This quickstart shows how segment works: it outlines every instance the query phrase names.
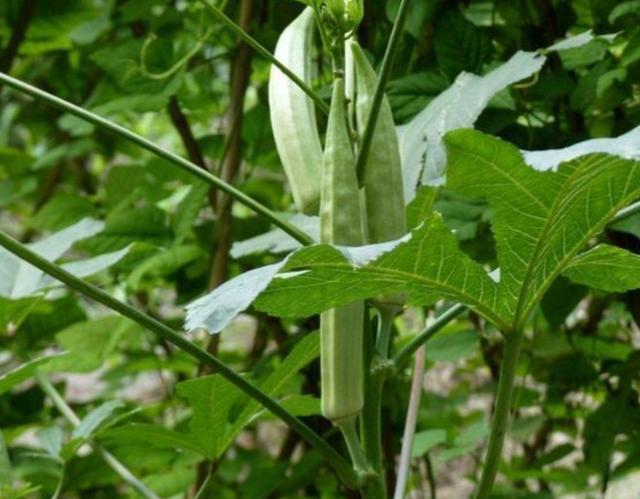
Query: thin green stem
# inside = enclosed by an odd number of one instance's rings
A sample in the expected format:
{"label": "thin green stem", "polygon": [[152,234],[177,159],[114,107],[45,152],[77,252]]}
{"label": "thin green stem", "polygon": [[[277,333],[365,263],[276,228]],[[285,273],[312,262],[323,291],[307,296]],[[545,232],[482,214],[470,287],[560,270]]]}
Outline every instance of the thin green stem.
{"label": "thin green stem", "polygon": [[284,220],[268,208],[228,183],[184,158],[155,144],[151,141],[107,119],[26,83],[0,72],[0,83],[76,116],[83,120],[110,131],[127,140],[166,160],[205,182],[221,190],[256,213],[271,221],[275,225],[304,245],[312,244],[313,240],[308,235]]}
{"label": "thin green stem", "polygon": [[[132,473],[129,469],[125,466],[114,456],[101,446],[93,441],[89,444],[97,451],[105,461],[122,479],[143,496],[148,499],[160,499],[157,495],[149,489],[137,478]],[[36,381],[58,410],[71,424],[74,427],[79,426],[81,421],[72,409],[66,402],[47,378],[37,371],[35,374]],[[64,467],[63,470],[63,477],[61,477],[57,493],[60,493],[64,479]]]}
{"label": "thin green stem", "polygon": [[206,499],[208,492],[209,484],[210,484],[212,480],[213,474],[210,470],[200,488],[197,492],[194,497],[194,499]]}
{"label": "thin green stem", "polygon": [[369,468],[359,438],[356,425],[356,417],[354,416],[336,422],[336,426],[340,429],[348,449],[354,467],[359,476],[364,477],[369,473]]}
{"label": "thin green stem", "polygon": [[196,345],[161,322],[118,300],[85,281],[76,277],[55,264],[38,255],[0,230],[0,246],[75,290],[139,324],[159,337],[163,338],[203,364],[211,366],[214,371],[259,403],[287,424],[318,451],[336,471],[347,486],[355,486],[355,475],[349,463],[319,435],[267,394],[238,374],[217,358]]}
{"label": "thin green stem", "polygon": [[221,9],[211,4],[205,0],[199,0],[212,14],[259,54],[277,67],[293,82],[313,100],[318,108],[327,116],[329,113],[329,107],[325,101],[294,73],[287,67],[274,57],[274,55],[225,14]]}
{"label": "thin green stem", "polygon": [[500,462],[505,436],[509,426],[512,396],[519,354],[523,338],[522,332],[518,331],[506,335],[497,394],[495,404],[491,431],[482,474],[476,494],[474,499],[487,499],[490,495]]}
{"label": "thin green stem", "polygon": [[456,304],[449,308],[439,316],[420,333],[399,351],[393,356],[393,364],[397,367],[402,366],[413,354],[418,348],[429,340],[457,317],[468,309],[462,304]]}
{"label": "thin green stem", "polygon": [[[51,495],[51,499],[58,499],[60,496],[63,490],[66,476],[66,466],[63,464],[61,468],[61,473],[58,484],[52,496]],[[158,496],[153,496],[156,497]]]}
{"label": "thin green stem", "polygon": [[0,493],[4,489],[8,490],[12,488],[13,484],[13,473],[7,447],[2,430],[0,428]]}
{"label": "thin green stem", "polygon": [[391,336],[393,329],[393,323],[397,314],[400,310],[400,307],[393,305],[379,305],[377,306],[379,313],[379,322],[378,335],[376,345],[377,352],[385,361],[388,357]]}
{"label": "thin green stem", "polygon": [[388,372],[388,353],[394,318],[398,311],[397,306],[378,306],[378,324],[377,339],[374,340],[373,333],[365,334],[369,339],[370,344],[368,355],[366,383],[365,390],[365,403],[362,414],[361,423],[361,429],[364,452],[369,465],[374,470],[374,478],[368,482],[366,497],[386,497],[386,487],[381,443],[382,433],[382,400],[384,387]]}
{"label": "thin green stem", "polygon": [[383,60],[369,115],[366,122],[364,132],[361,138],[361,144],[356,161],[356,168],[360,184],[362,185],[366,174],[367,162],[371,147],[386,87],[397,50],[399,42],[407,17],[410,0],[402,0],[396,17]]}

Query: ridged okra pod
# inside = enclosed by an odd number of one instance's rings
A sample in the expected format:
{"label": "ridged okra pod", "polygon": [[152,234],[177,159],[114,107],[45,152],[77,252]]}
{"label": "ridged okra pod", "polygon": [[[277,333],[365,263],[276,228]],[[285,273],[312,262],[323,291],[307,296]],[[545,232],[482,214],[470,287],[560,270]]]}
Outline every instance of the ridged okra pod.
{"label": "ridged okra pod", "polygon": [[[325,243],[352,246],[362,245],[364,239],[358,185],[351,141],[347,127],[343,79],[337,78],[334,82],[334,87],[322,166],[321,241]],[[363,360],[362,343],[364,306],[362,302],[357,302],[324,312],[321,316],[321,382],[323,415],[335,423],[357,415],[363,407]]]}
{"label": "ridged okra pod", "polygon": [[[290,185],[295,204],[301,212],[311,215],[317,214],[320,200],[322,149],[313,100],[275,66],[272,66],[268,88],[271,123],[278,153]],[[312,76],[312,58],[315,18],[313,9],[309,7],[304,10],[282,33],[277,43],[274,56],[306,83],[310,83]]]}
{"label": "ridged okra pod", "polygon": [[[368,156],[366,172],[364,180],[364,194],[367,218],[366,233],[368,243],[378,243],[393,240],[403,236],[407,232],[400,150],[393,117],[388,99],[384,97],[375,129],[370,152]],[[355,63],[357,99],[356,104],[356,119],[358,131],[363,132],[371,109],[377,83],[377,75],[357,42],[351,40],[350,45]]]}

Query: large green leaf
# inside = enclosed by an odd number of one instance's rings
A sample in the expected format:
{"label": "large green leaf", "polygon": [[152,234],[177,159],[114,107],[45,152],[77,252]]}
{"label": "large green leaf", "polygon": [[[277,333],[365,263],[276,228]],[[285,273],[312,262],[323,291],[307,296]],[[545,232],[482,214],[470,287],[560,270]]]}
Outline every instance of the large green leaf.
{"label": "large green leaf", "polygon": [[504,320],[498,298],[497,285],[482,267],[459,250],[455,236],[446,227],[439,214],[433,214],[407,238],[392,243],[359,248],[333,248],[322,244],[301,250],[289,258],[284,271],[298,273],[279,276],[256,301],[257,308],[276,315],[291,317],[311,315],[336,306],[357,300],[369,298],[385,293],[401,292],[406,294],[408,302],[417,305],[432,303],[438,299],[444,297],[463,302],[497,324],[503,324]]}
{"label": "large green leaf", "polygon": [[257,297],[255,307],[272,314],[287,317],[308,316],[336,306],[386,293],[405,293],[408,303],[419,305],[432,303],[440,298],[449,298],[466,304],[501,328],[519,327],[555,279],[566,270],[578,253],[600,232],[619,210],[640,196],[640,170],[637,162],[603,154],[585,156],[563,164],[558,172],[539,172],[526,165],[522,154],[516,147],[498,139],[469,129],[449,133],[445,139],[449,157],[448,187],[464,195],[486,198],[495,212],[493,224],[500,267],[500,284],[496,284],[482,267],[459,250],[456,239],[443,223],[439,214],[432,214],[407,238],[387,244],[356,248],[335,248],[325,245],[317,245],[299,250],[280,263],[254,270],[232,281],[190,308],[188,325],[217,331]]}
{"label": "large green leaf", "polygon": [[640,196],[640,169],[637,162],[603,154],[588,155],[563,164],[557,173],[536,171],[527,166],[517,148],[501,140],[470,130],[462,130],[449,133],[445,139],[448,149],[448,186],[463,194],[486,198],[495,211],[493,226],[496,239],[500,269],[500,298],[515,326],[519,326],[556,277],[565,270],[577,253],[585,247],[589,240],[600,232],[619,210]]}

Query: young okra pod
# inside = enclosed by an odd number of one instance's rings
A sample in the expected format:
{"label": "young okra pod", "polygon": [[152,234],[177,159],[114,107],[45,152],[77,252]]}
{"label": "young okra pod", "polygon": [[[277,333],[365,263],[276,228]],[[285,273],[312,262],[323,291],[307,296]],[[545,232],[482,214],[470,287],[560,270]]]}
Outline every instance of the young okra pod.
{"label": "young okra pod", "polygon": [[[311,215],[317,215],[320,199],[322,148],[312,99],[274,65],[272,66],[268,87],[271,123],[278,153],[290,185],[295,204],[301,212]],[[277,43],[274,56],[305,82],[310,83],[312,76],[312,56],[315,19],[313,9],[309,7],[302,12],[282,33]]]}
{"label": "young okra pod", "polygon": [[[364,180],[364,193],[367,218],[366,233],[368,243],[378,243],[393,240],[403,236],[407,231],[405,210],[400,149],[390,104],[385,96],[382,102],[367,162],[366,173]],[[355,65],[357,98],[356,105],[356,120],[359,133],[363,131],[370,113],[378,79],[375,71],[371,66],[358,42],[352,41],[350,45]]]}
{"label": "young okra pod", "polygon": [[[338,77],[334,83],[334,87],[322,165],[321,230],[321,240],[325,243],[352,246],[363,245],[363,229],[361,219],[361,207],[352,146],[347,126],[344,91],[344,81]],[[323,415],[335,423],[357,415],[363,407],[363,358],[362,343],[364,307],[362,301],[325,311],[321,316],[321,386]]]}

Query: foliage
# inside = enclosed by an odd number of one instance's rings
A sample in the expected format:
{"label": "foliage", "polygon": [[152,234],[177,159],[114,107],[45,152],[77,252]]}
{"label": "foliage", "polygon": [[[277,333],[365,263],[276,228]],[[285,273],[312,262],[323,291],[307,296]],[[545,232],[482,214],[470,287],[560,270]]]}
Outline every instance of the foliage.
{"label": "foliage", "polygon": [[[636,1],[411,1],[380,116],[396,119],[409,233],[395,240],[355,248],[325,244],[303,245],[243,204],[116,134],[0,86],[0,228],[35,252],[175,330],[218,357],[348,459],[348,447],[321,413],[318,314],[337,306],[393,295],[406,301],[405,310],[394,319],[388,364],[427,327],[427,380],[417,418],[407,493],[455,482],[454,497],[467,497],[481,480],[504,342],[520,334],[522,351],[512,367],[517,379],[505,412],[514,414],[492,497],[623,496],[621,491],[637,490],[640,461],[639,430],[640,214],[616,215],[640,198],[639,135],[640,7]],[[318,446],[309,443],[226,378],[133,321],[95,303],[0,246],[0,497],[194,497],[202,486],[201,497],[346,497],[349,483]],[[328,117],[292,83],[283,94],[294,94],[303,107],[288,107],[268,88],[272,72],[270,61],[245,47],[223,19],[199,2],[152,0],[39,2],[8,0],[0,4],[0,70],[127,127],[221,177],[318,242],[320,230],[316,213],[299,214],[281,162],[279,136],[295,137],[302,128],[273,130],[270,111],[279,104],[288,116],[316,116],[304,128],[324,141]],[[380,372],[387,376],[381,399],[386,486],[393,491],[412,374],[405,363],[375,365],[366,382],[374,385]],[[249,0],[224,2],[209,0],[272,52],[280,35],[310,2]],[[366,1],[357,39],[372,67],[379,71],[401,0]],[[333,70],[317,36],[311,58],[299,70],[328,109]],[[432,336],[428,329],[433,315],[452,302],[469,307]],[[350,111],[351,126],[363,133],[368,103]],[[365,334],[375,329],[379,316],[367,307]],[[313,150],[294,150],[292,156],[318,157],[315,136]],[[379,129],[372,138],[380,149]]]}

